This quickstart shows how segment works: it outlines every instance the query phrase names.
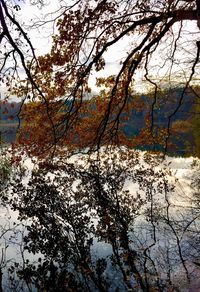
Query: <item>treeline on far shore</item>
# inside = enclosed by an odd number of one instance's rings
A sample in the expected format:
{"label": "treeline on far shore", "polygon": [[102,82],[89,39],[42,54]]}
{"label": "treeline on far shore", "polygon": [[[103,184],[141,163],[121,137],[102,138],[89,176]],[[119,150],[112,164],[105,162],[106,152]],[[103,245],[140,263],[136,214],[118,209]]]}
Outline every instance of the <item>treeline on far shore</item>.
{"label": "treeline on far shore", "polygon": [[[184,93],[184,97],[176,114],[171,119],[171,129],[172,137],[170,137],[171,145],[168,150],[168,154],[188,156],[191,155],[200,157],[200,117],[198,113],[200,112],[200,104],[195,92],[200,91],[200,88],[196,87],[195,91],[189,89]],[[141,103],[140,110],[133,107],[126,116],[126,113],[122,113],[122,126],[120,129],[127,138],[128,139],[134,139],[141,131],[145,126],[145,117],[148,111],[151,112],[154,97],[151,91],[150,93],[145,95],[138,94],[129,97],[128,103],[137,99],[137,105]],[[179,103],[179,100],[183,90],[180,86],[179,88],[165,89],[157,93],[156,102],[153,107],[153,122],[156,131],[167,127],[169,117],[176,108]],[[20,103],[14,102],[10,102],[0,101],[0,139],[5,143],[11,143],[15,141],[17,129],[19,125],[20,114],[19,114],[21,106]],[[160,151],[164,147],[158,144],[153,146],[143,143],[136,148],[144,150],[150,150],[154,149]],[[95,107],[95,100],[92,106]]]}

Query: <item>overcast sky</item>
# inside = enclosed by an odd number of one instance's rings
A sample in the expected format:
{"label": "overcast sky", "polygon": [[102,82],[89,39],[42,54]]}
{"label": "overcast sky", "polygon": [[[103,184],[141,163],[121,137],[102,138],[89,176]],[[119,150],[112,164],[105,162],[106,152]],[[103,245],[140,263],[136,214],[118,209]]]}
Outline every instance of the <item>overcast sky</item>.
{"label": "overcast sky", "polygon": [[[119,61],[124,55],[124,51],[126,51],[128,47],[132,47],[134,42],[133,38],[124,38],[124,40],[110,48],[106,54],[106,61],[107,65],[105,68],[104,72],[99,72],[92,75],[90,79],[90,83],[95,91],[96,90],[95,83],[96,77],[103,76],[108,76],[114,74],[116,74],[119,69]],[[181,63],[181,59],[184,58],[187,60],[193,55],[195,56],[196,51],[194,47],[189,47],[188,45],[191,39],[195,39],[195,44],[197,39],[200,39],[199,30],[197,26],[195,21],[184,22],[184,31],[180,40],[182,42],[182,46],[183,50],[182,53],[178,52],[176,56],[176,65],[173,70],[179,72],[183,71],[184,74],[185,65]],[[26,23],[31,24],[33,19],[44,19],[44,15],[48,15],[48,19],[51,18],[51,12],[55,12],[59,6],[59,0],[46,0],[48,4],[41,9],[35,6],[30,6],[29,1],[28,1],[22,6],[21,15],[22,18]],[[44,28],[37,30],[30,30],[29,34],[38,55],[46,53],[50,49],[51,45],[52,24],[48,25]],[[164,60],[167,56],[167,51],[165,51],[168,44],[166,39],[166,43],[164,43],[159,52],[155,54],[151,62],[153,70],[155,70],[149,73],[155,72],[155,75],[158,76],[158,74],[163,75],[167,74],[167,65],[169,68],[169,61],[161,70],[160,68]],[[135,78],[135,80],[140,83],[142,74],[141,72],[137,72]],[[174,32],[176,32],[180,24],[176,24],[173,26]],[[196,31],[195,35],[191,34]]]}
{"label": "overcast sky", "polygon": [[[37,55],[41,55],[48,52],[51,47],[51,37],[53,30],[52,23],[44,27],[40,27],[36,29],[32,29],[31,25],[40,19],[45,20],[45,15],[49,15],[46,19],[51,19],[51,12],[57,11],[59,4],[59,0],[47,0],[47,5],[40,9],[39,7],[31,5],[28,0],[18,2],[22,8],[18,13],[17,19],[26,27],[29,36]],[[128,38],[124,38],[121,42],[112,47],[106,54],[106,64],[105,70],[91,75],[90,84],[95,92],[97,89],[95,83],[96,77],[100,77],[116,74],[119,69],[119,61],[122,57],[124,55],[124,51],[130,46],[133,39]],[[185,48],[187,48],[187,41],[193,38],[192,33],[193,31],[200,32],[197,29],[196,23],[191,21],[184,24],[185,28],[185,35],[181,40],[184,45],[185,43]],[[154,71],[157,75],[156,66],[161,65],[163,61],[162,48],[160,54],[155,54],[152,63],[152,67]],[[138,90],[141,86],[141,81],[142,73],[138,72],[135,77],[135,79],[138,85]],[[176,69],[180,71],[184,69],[179,64],[179,59],[184,55],[180,54],[176,56],[177,60],[177,64]],[[195,51],[188,50],[188,55],[195,54]],[[158,72],[160,74],[164,74],[164,68]],[[165,44],[163,44],[163,51],[167,45],[167,39]],[[200,36],[195,35],[195,39]],[[55,33],[55,26],[54,31]]]}

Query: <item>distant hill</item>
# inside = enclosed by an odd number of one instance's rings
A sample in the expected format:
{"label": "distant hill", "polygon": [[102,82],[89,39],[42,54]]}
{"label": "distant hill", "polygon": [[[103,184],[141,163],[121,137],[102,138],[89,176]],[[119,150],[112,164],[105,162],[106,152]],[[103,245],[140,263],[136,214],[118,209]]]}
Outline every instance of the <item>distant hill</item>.
{"label": "distant hill", "polygon": [[[171,126],[173,130],[173,134],[170,138],[170,143],[174,145],[168,152],[175,152],[179,154],[188,154],[186,153],[194,154],[195,152],[194,148],[198,146],[195,143],[195,139],[192,128],[187,128],[191,126],[194,114],[194,110],[196,101],[196,97],[191,90],[187,90],[182,96],[183,90],[182,88],[175,88],[158,93],[156,100],[155,100],[153,94],[137,96],[137,100],[143,105],[139,111],[134,108],[133,107],[128,116],[124,112],[121,116],[122,127],[121,129],[127,138],[130,139],[136,138],[145,126],[145,121],[147,114],[150,114],[153,119],[154,131],[158,133],[161,128],[167,128],[169,117],[171,116]],[[0,102],[0,129],[4,136],[5,142],[11,142],[15,140],[16,126],[18,122],[18,118],[17,116],[20,109],[20,103],[12,102],[13,103],[5,102]],[[159,143],[155,145],[149,145],[144,143],[138,148],[145,150],[163,150],[163,146]],[[130,95],[128,103],[136,97]],[[123,119],[125,115],[127,119]],[[181,95],[183,98],[180,100]],[[152,108],[153,110],[153,117],[152,114]]]}
{"label": "distant hill", "polygon": [[0,123],[11,123],[18,122],[18,118],[17,116],[19,112],[20,108],[20,103],[12,102],[1,101],[0,104]]}
{"label": "distant hill", "polygon": [[9,102],[1,101],[0,104],[0,138],[1,142],[6,143],[11,143],[15,141],[16,137],[16,133],[18,122],[18,118],[17,116],[19,112],[20,108],[20,103],[13,102]]}
{"label": "distant hill", "polygon": [[[182,88],[174,88],[174,89],[158,92],[156,97],[152,94],[139,96],[139,98],[143,104],[143,108],[139,111],[134,108],[132,109],[130,114],[124,123],[123,131],[129,139],[133,139],[137,137],[145,126],[145,120],[147,115],[149,115],[151,120],[150,125],[152,122],[155,136],[163,129],[167,129],[169,120],[170,117],[170,131],[172,134],[169,140],[169,145],[168,151],[170,154],[177,153],[181,155],[184,154],[195,154],[195,142],[192,124],[197,100],[197,98],[193,92],[189,89],[184,93]],[[164,139],[161,142],[156,144],[148,144],[148,140],[138,147],[143,150],[156,150],[161,151],[165,148],[163,144]],[[134,100],[134,96],[129,98]]]}

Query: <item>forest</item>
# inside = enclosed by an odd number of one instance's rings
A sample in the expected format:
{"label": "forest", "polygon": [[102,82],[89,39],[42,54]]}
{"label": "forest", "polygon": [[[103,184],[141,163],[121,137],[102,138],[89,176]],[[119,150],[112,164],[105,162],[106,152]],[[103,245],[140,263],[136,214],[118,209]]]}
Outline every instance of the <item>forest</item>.
{"label": "forest", "polygon": [[[179,111],[173,118],[172,123],[173,134],[170,138],[170,144],[167,150],[167,155],[194,156],[198,156],[199,142],[198,127],[199,123],[198,112],[199,108],[198,99],[190,89],[185,95]],[[119,142],[121,145],[143,150],[163,151],[164,149],[163,141],[158,141],[153,143],[152,138],[147,141],[146,136],[142,136],[143,130],[147,124],[146,117],[151,113],[152,92],[150,92],[145,95],[141,95],[138,93],[133,96],[130,95],[128,101],[129,110],[124,111],[120,119],[120,131],[124,137],[124,141]],[[183,88],[175,88],[158,92],[159,100],[154,111],[154,122],[157,128],[156,130],[159,134],[161,128],[167,130],[167,125],[168,117],[177,105],[178,99]],[[23,124],[22,112],[20,117],[18,115],[20,108],[20,103],[2,102],[1,105],[1,128],[2,142],[7,143],[15,142],[17,138],[16,134],[19,118]],[[83,115],[88,118],[92,112],[95,116],[100,111],[98,103],[99,101],[101,103],[101,108],[103,108],[103,100],[100,101],[96,98],[92,103],[87,98],[84,102],[85,107],[89,106]],[[36,104],[34,103],[30,102],[25,105],[30,108]],[[22,130],[17,140],[25,134]],[[96,122],[93,116],[90,122],[94,123]],[[68,107],[72,104],[68,101],[67,106]],[[168,98],[173,94],[173,98]],[[73,139],[72,138],[70,142],[71,144]]]}
{"label": "forest", "polygon": [[0,0],[0,250],[0,291],[59,292],[88,292],[163,291],[198,292],[200,288],[200,90],[199,84],[200,68],[199,60],[200,56],[200,0],[27,0]]}

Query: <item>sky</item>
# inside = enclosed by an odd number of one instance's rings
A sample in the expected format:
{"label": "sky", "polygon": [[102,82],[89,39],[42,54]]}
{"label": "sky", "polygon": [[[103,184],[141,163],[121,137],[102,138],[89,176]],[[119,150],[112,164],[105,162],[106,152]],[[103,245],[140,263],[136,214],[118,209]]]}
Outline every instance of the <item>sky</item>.
{"label": "sky", "polygon": [[[51,37],[52,33],[56,31],[56,27],[52,27],[52,23],[46,25],[46,27],[40,27],[33,29],[31,26],[40,19],[45,20],[45,15],[48,15],[48,19],[52,18],[51,12],[57,11],[59,4],[59,0],[46,0],[46,5],[42,9],[37,5],[30,5],[30,2],[27,0],[22,0],[19,2],[21,9],[18,13],[17,18],[23,25],[27,31],[34,48],[37,55],[41,55],[46,53],[50,50],[51,46]],[[122,42],[118,43],[114,46],[107,52],[105,57],[107,66],[106,64],[105,70],[91,75],[89,82],[90,85],[95,92],[99,90],[95,84],[97,77],[103,77],[116,74],[119,69],[119,62],[128,46],[130,46],[133,41],[128,38],[124,38]],[[181,40],[183,46],[182,50],[183,54],[176,55],[176,62],[175,71],[184,73],[184,68],[180,61],[183,56],[187,59],[189,55],[195,54],[195,52],[191,52],[188,48],[187,54],[186,51],[188,46],[187,42],[191,40],[194,36],[195,39],[200,38],[199,30],[197,30],[196,22],[191,22],[184,23],[184,27],[185,33]],[[165,42],[158,53],[154,54],[154,57],[151,62],[151,66],[152,70],[150,72],[151,75],[161,76],[167,74],[167,66],[169,66],[170,59],[165,67],[164,64],[163,53],[167,46],[167,38]],[[142,77],[145,71],[138,71],[135,76],[136,87],[138,91],[143,91],[146,84],[142,82]],[[174,26],[174,31],[175,33],[178,27]],[[192,32],[196,31],[196,33],[193,37]],[[165,57],[166,57],[167,52],[166,50]]]}
{"label": "sky", "polygon": [[[115,45],[107,52],[105,56],[106,62],[106,66],[104,72],[101,71],[91,75],[89,82],[89,84],[95,92],[99,90],[96,86],[96,78],[100,77],[104,77],[117,74],[116,73],[120,68],[119,64],[119,60],[121,60],[124,55],[124,52],[130,44],[130,38],[124,38],[122,42]],[[52,0],[46,1],[46,5],[41,9],[37,6],[30,5],[29,1],[25,1],[25,2],[21,7],[21,11],[19,12],[19,16],[23,22],[29,25],[33,24],[33,19],[45,19],[44,15],[48,15],[48,19],[51,19],[51,12],[57,11],[59,4],[59,0]],[[46,28],[30,29],[29,34],[31,41],[33,45],[36,50],[37,55],[41,55],[46,53],[50,50],[51,46],[51,35],[54,30],[55,33],[56,28],[52,29],[52,24],[46,26]],[[137,71],[135,78],[136,82],[137,81],[141,80],[141,73]]]}

